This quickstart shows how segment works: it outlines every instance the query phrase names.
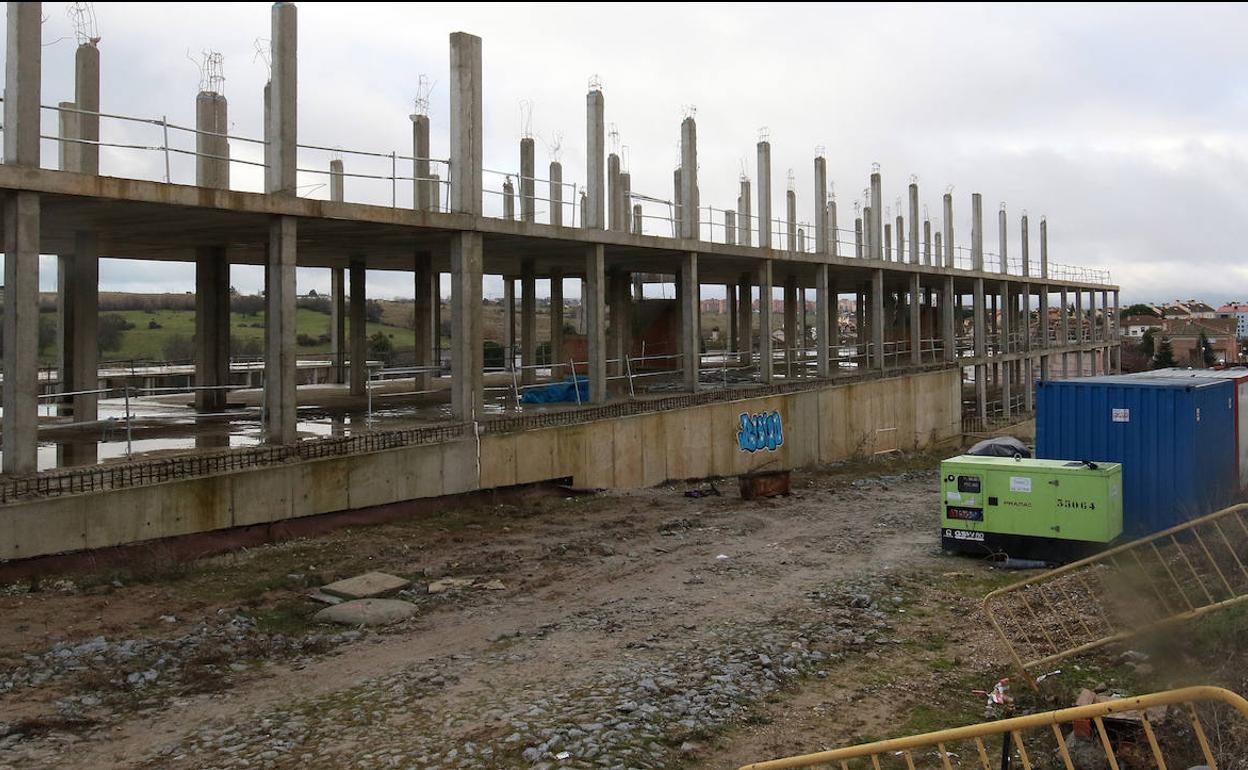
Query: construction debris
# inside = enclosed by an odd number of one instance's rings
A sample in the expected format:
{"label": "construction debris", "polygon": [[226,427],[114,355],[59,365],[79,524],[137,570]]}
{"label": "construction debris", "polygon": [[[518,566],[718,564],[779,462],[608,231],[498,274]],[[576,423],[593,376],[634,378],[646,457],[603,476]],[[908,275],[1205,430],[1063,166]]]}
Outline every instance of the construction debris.
{"label": "construction debris", "polygon": [[410,585],[410,581],[390,574],[374,571],[341,580],[322,586],[320,590],[326,594],[348,600],[383,597],[393,594]]}
{"label": "construction debris", "polygon": [[401,600],[391,599],[377,599],[373,598],[348,601],[341,604],[322,609],[314,615],[314,620],[321,623],[333,623],[351,626],[378,626],[389,625],[411,617],[418,611],[416,605]]}

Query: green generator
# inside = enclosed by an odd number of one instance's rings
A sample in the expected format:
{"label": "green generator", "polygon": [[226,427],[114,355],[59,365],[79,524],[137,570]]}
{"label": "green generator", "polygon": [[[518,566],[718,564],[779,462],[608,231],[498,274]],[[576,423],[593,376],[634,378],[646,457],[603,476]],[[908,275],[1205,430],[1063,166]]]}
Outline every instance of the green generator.
{"label": "green generator", "polygon": [[984,556],[997,555],[1059,563],[1078,559],[1105,548],[1122,533],[1121,464],[1074,461],[961,455],[941,463],[942,547],[947,551],[970,553]]}

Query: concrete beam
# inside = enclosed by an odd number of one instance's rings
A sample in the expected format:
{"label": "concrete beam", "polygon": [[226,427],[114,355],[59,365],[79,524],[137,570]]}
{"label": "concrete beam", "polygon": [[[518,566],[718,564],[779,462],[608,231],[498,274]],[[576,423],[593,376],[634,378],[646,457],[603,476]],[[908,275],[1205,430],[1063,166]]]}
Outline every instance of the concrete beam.
{"label": "concrete beam", "polygon": [[275,216],[270,221],[266,268],[266,318],[265,381],[264,390],[265,424],[269,444],[290,444],[297,440],[296,363],[296,310],[297,219],[289,216]]}
{"label": "concrete beam", "polygon": [[[481,216],[483,209],[483,183],[482,38],[463,32],[454,32],[450,37],[450,211]],[[465,403],[466,415],[474,413],[471,403]],[[471,252],[473,247],[462,240],[460,245]]]}
{"label": "concrete beam", "polygon": [[476,422],[482,416],[483,402],[482,288],[483,236],[478,232],[461,232],[451,235],[451,307],[452,321],[451,344],[452,384],[452,417],[467,422]]}
{"label": "concrete beam", "polygon": [[349,379],[351,396],[362,396],[366,394],[368,375],[367,369],[368,343],[366,320],[366,269],[363,261],[351,260],[348,272],[349,281],[350,345],[350,372]]}
{"label": "concrete beam", "polygon": [[[297,92],[298,88],[297,65],[297,9],[293,3],[277,2],[271,8],[271,75],[268,102],[269,112],[266,127],[266,139],[272,160],[267,170],[266,192],[292,196],[297,195]],[[291,244],[291,254],[295,247]]]}
{"label": "concrete beam", "polygon": [[590,229],[605,229],[605,180],[604,176],[605,132],[603,93],[594,88],[587,93],[587,157],[586,208],[583,218],[583,226]]}
{"label": "concrete beam", "polygon": [[602,244],[593,244],[586,247],[585,282],[582,298],[583,311],[585,315],[588,365],[588,400],[592,403],[605,403],[607,399],[607,364],[605,310],[605,250]]}

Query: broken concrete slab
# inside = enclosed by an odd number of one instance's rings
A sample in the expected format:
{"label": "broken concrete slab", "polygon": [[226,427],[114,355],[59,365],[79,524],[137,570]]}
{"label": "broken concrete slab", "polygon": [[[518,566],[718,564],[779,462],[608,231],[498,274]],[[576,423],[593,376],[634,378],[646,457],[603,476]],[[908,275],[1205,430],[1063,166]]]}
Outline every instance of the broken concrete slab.
{"label": "broken concrete slab", "polygon": [[398,591],[410,585],[410,581],[391,574],[379,572],[370,572],[334,582],[321,587],[321,591],[327,594],[349,600],[382,597]]}
{"label": "broken concrete slab", "polygon": [[475,582],[475,578],[460,578],[448,577],[429,583],[427,590],[429,594],[439,594],[454,589],[471,587]]}
{"label": "broken concrete slab", "polygon": [[348,601],[318,611],[314,616],[314,620],[321,623],[334,623],[351,626],[377,626],[388,625],[408,618],[416,614],[417,608],[414,604],[402,600],[388,599],[368,598]]}

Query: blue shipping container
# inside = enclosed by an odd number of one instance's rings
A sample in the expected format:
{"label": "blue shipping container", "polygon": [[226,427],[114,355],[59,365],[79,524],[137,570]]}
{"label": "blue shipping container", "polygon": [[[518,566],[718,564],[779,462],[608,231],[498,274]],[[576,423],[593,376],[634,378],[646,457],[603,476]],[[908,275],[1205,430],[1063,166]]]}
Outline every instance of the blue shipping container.
{"label": "blue shipping container", "polygon": [[1112,376],[1040,382],[1037,389],[1036,445],[1038,458],[1118,462],[1123,465],[1123,534],[1131,539],[1158,531],[1230,505],[1236,496],[1235,384],[1230,381],[1189,382],[1158,378]]}

